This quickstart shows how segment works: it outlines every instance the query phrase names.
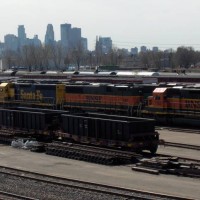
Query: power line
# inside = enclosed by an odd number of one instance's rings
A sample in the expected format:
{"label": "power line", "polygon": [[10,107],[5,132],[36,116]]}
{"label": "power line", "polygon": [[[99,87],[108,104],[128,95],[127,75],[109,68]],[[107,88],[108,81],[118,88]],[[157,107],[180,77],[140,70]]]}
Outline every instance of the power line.
{"label": "power line", "polygon": [[[147,46],[147,48],[151,48],[155,46],[163,50],[172,48],[170,49],[177,49],[179,47],[183,46],[187,47],[191,47],[197,50],[200,50],[200,44],[198,43],[159,43],[143,42],[126,41],[122,41],[114,40],[112,42],[114,46],[116,46],[118,48],[132,48],[136,47]],[[93,41],[94,46],[95,44],[95,42],[97,41]]]}
{"label": "power line", "polygon": [[147,45],[154,46],[200,46],[200,44],[195,43],[197,44],[192,43],[194,44],[184,43],[167,43],[169,44],[165,43],[166,44],[162,43],[153,43],[137,42],[123,42],[113,41],[114,46],[115,45],[126,46],[138,46],[136,45],[141,46],[145,46],[143,45],[147,46],[145,45],[149,46]]}

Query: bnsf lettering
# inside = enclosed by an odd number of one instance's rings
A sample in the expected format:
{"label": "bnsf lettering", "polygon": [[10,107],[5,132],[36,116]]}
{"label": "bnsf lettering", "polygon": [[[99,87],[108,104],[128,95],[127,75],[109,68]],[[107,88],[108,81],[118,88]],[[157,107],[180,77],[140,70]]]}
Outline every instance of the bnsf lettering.
{"label": "bnsf lettering", "polygon": [[86,101],[91,102],[96,102],[100,103],[102,98],[101,96],[86,96]]}
{"label": "bnsf lettering", "polygon": [[39,90],[38,89],[35,93],[33,92],[24,92],[22,89],[20,92],[20,99],[27,100],[42,100],[43,96]]}
{"label": "bnsf lettering", "polygon": [[186,108],[191,109],[200,109],[200,101],[194,100],[186,100]]}

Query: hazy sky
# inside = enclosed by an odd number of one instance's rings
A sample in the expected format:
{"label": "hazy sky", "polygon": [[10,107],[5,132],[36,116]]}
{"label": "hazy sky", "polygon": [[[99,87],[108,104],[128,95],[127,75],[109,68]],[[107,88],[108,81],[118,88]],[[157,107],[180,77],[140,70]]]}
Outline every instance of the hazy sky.
{"label": "hazy sky", "polygon": [[157,46],[162,49],[170,48],[171,47],[175,48],[182,45],[188,46],[192,46],[196,49],[200,50],[200,0],[0,0],[0,41],[4,42],[4,35],[9,33],[17,35],[17,29],[18,25],[24,25],[26,31],[27,37],[32,38],[36,33],[43,42],[47,24],[49,23],[53,24],[56,41],[60,39],[60,24],[64,23],[68,23],[72,24],[72,27],[80,27],[82,30],[82,37],[88,38],[88,45],[90,49],[94,49],[95,41],[97,35],[104,37],[111,37],[114,45],[120,48],[128,48],[145,45],[149,48],[153,46]]}

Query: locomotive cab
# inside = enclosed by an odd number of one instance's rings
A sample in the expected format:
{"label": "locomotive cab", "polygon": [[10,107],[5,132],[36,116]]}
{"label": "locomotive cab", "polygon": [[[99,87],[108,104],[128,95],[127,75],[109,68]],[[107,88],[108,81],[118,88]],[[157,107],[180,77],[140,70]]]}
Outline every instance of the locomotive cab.
{"label": "locomotive cab", "polygon": [[167,88],[156,88],[153,92],[153,96],[148,97],[148,106],[154,108],[167,108],[167,101],[166,96]]}
{"label": "locomotive cab", "polygon": [[0,86],[0,101],[2,102],[6,100],[9,100],[14,97],[14,91],[13,84],[11,83],[1,83]]}

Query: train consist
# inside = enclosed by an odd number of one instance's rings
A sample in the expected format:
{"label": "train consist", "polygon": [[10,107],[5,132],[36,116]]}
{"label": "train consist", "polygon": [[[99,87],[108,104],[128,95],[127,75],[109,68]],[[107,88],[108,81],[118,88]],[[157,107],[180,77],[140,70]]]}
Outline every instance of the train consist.
{"label": "train consist", "polygon": [[32,81],[27,82],[9,82],[0,84],[0,104],[2,108],[17,107],[21,106],[65,110],[72,112],[98,112],[110,114],[116,114],[130,116],[134,116],[155,118],[157,121],[172,124],[186,124],[199,126],[200,114],[200,89],[198,85],[188,86],[181,85],[177,86],[159,84],[102,84],[92,83],[70,84],[57,82],[45,83],[40,82],[40,83]]}
{"label": "train consist", "polygon": [[[31,136],[36,138],[39,140],[43,139],[54,140],[59,138],[62,141],[72,141],[107,147],[123,148],[136,151],[148,150],[154,154],[157,150],[159,140],[159,136],[155,129],[155,121],[150,119],[137,118],[133,117],[126,117],[114,115],[110,115],[95,113],[69,114],[68,112],[60,110],[44,109],[22,107],[18,107],[14,109],[0,109],[0,129],[9,130],[9,133],[13,132],[23,134],[23,137]],[[3,135],[2,130],[0,132],[0,140],[4,140],[7,135]],[[13,137],[10,133],[8,137]]]}
{"label": "train consist", "polygon": [[8,70],[6,71],[0,72],[0,80],[10,79],[14,79],[45,80],[61,80],[74,82],[77,81],[82,81],[102,83],[122,84],[133,83],[156,83],[167,82],[198,83],[200,82],[200,73],[193,73],[189,72],[185,73],[167,72],[160,72],[138,71],[66,71],[62,72],[58,71],[35,71],[31,72],[25,71],[18,71]]}

